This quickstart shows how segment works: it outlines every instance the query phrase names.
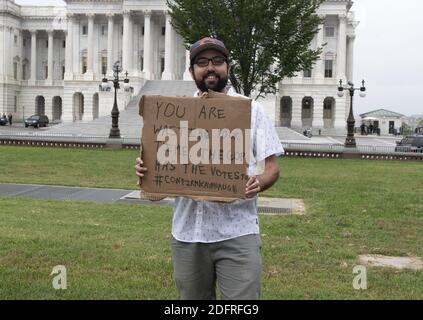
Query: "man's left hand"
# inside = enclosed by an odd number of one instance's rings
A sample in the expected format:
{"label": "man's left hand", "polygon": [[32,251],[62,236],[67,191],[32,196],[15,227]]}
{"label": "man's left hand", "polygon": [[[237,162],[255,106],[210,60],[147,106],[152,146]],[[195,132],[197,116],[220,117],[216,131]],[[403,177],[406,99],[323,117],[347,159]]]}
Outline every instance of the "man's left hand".
{"label": "man's left hand", "polygon": [[257,176],[254,176],[250,177],[246,185],[246,189],[245,196],[247,198],[252,198],[256,196],[261,190],[261,187],[260,182]]}
{"label": "man's left hand", "polygon": [[279,176],[279,168],[277,158],[274,154],[265,159],[265,165],[264,172],[258,176],[254,176],[250,177],[246,185],[245,198],[252,198],[256,196],[259,192],[263,192],[269,188],[278,180]]}

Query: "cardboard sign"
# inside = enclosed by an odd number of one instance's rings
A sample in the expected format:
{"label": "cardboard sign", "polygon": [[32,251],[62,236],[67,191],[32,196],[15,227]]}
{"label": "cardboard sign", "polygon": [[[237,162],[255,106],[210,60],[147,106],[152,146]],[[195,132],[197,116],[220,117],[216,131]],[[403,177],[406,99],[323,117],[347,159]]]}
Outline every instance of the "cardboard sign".
{"label": "cardboard sign", "polygon": [[141,156],[147,170],[140,187],[147,198],[154,199],[170,196],[184,196],[203,200],[228,202],[245,197],[245,187],[248,180],[247,172],[250,149],[251,100],[227,95],[210,91],[202,97],[185,97],[143,96],[140,102],[140,114],[143,118],[144,125],[142,130],[141,149]]}

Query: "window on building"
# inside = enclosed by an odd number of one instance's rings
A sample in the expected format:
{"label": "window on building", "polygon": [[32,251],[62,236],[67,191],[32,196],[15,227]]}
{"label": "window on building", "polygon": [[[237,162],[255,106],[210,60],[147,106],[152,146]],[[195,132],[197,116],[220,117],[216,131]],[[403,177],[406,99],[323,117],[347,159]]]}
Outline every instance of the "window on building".
{"label": "window on building", "polygon": [[124,28],[125,27],[121,26],[121,35],[123,35]]}
{"label": "window on building", "polygon": [[19,63],[15,62],[13,64],[14,75],[14,79],[17,80],[18,80],[18,64]]}
{"label": "window on building", "polygon": [[107,72],[107,57],[103,57],[101,58],[102,74],[106,74]]}
{"label": "window on building", "polygon": [[306,102],[303,107],[303,114],[302,112],[303,118],[307,119],[310,118],[311,118],[311,109],[310,105]]}
{"label": "window on building", "polygon": [[24,47],[26,47],[27,39],[25,38],[23,38],[22,43]]}
{"label": "window on building", "polygon": [[306,78],[311,78],[312,74],[312,71],[310,70],[305,70],[303,74],[303,77]]}
{"label": "window on building", "polygon": [[144,58],[142,55],[140,58],[140,70],[142,71],[144,68]]}
{"label": "window on building", "polygon": [[281,119],[288,119],[292,117],[292,98],[288,96],[284,96],[281,100]]}
{"label": "window on building", "polygon": [[87,25],[83,25],[82,28],[82,35],[87,35],[88,33],[88,26]]}
{"label": "window on building", "polygon": [[65,70],[65,66],[62,66],[62,81],[64,78]]}
{"label": "window on building", "polygon": [[83,57],[82,60],[82,74],[85,74],[87,70],[87,57]]}
{"label": "window on building", "polygon": [[49,78],[48,77],[48,66],[45,66],[44,71],[45,69],[45,79]]}
{"label": "window on building", "polygon": [[333,76],[333,60],[325,60],[325,78],[332,78]]}
{"label": "window on building", "polygon": [[166,27],[162,27],[162,36],[165,36],[166,32]]}
{"label": "window on building", "polygon": [[325,26],[325,36],[328,37],[334,37],[335,35],[335,27],[333,26]]}
{"label": "window on building", "polygon": [[62,45],[63,48],[66,48],[66,40],[63,40]]}
{"label": "window on building", "polygon": [[49,44],[48,40],[46,40],[46,48],[48,48]]}
{"label": "window on building", "polygon": [[325,119],[332,119],[333,105],[333,100],[329,98],[328,98],[324,100],[324,104],[323,117]]}
{"label": "window on building", "polygon": [[145,29],[143,25],[142,30],[142,36],[144,36]]}
{"label": "window on building", "polygon": [[14,43],[16,47],[18,44],[18,36],[16,35],[14,35]]}
{"label": "window on building", "polygon": [[27,80],[27,75],[26,77],[27,71],[27,64],[23,64],[22,69],[22,80]]}
{"label": "window on building", "polygon": [[304,119],[308,119],[312,118],[312,114],[313,100],[311,97],[307,97],[303,99],[302,106],[302,118]]}
{"label": "window on building", "polygon": [[102,36],[106,36],[107,34],[107,29],[106,25],[102,25],[101,28],[101,34]]}

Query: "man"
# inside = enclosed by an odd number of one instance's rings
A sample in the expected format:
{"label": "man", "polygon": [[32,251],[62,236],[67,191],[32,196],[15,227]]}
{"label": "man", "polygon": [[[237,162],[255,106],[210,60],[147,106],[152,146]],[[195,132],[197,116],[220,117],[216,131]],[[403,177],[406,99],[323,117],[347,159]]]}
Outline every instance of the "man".
{"label": "man", "polygon": [[[279,176],[277,157],[284,152],[273,126],[258,102],[252,100],[251,119],[252,145],[257,149],[254,143],[258,129],[265,134],[265,153],[259,161],[265,159],[265,168],[263,174],[250,176],[245,188],[245,198],[228,204],[204,201],[195,201],[186,197],[175,198],[172,232],[172,252],[175,280],[181,299],[216,299],[216,281],[223,299],[256,299],[260,298],[261,258],[261,245],[257,212],[257,194],[271,187],[277,180]],[[223,42],[212,38],[202,38],[190,47],[190,72],[198,88],[194,96],[200,96],[209,90],[225,93],[231,96],[240,96],[233,89],[227,86],[229,74],[228,51]],[[135,169],[141,183],[146,170],[141,159],[137,157]]]}
{"label": "man", "polygon": [[9,113],[8,116],[9,125],[11,126],[12,124],[12,120],[13,118],[12,113]]}

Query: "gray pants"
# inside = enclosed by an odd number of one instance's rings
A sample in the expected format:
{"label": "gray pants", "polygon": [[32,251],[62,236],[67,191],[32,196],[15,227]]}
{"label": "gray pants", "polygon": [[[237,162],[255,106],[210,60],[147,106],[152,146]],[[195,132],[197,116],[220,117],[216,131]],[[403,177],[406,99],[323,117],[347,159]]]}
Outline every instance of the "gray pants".
{"label": "gray pants", "polygon": [[261,241],[259,235],[247,235],[232,239],[214,243],[188,243],[178,241],[172,237],[172,250],[175,282],[180,294],[180,299],[185,300],[212,300],[216,299],[216,281],[220,290],[222,300],[252,300],[259,299],[261,284],[260,280],[261,276]]}

